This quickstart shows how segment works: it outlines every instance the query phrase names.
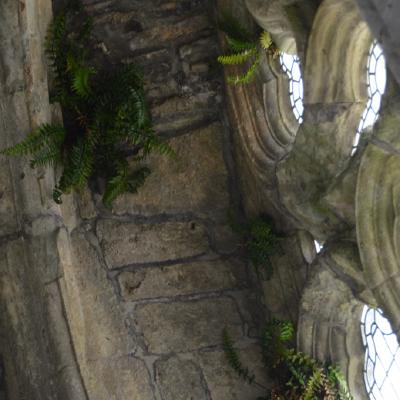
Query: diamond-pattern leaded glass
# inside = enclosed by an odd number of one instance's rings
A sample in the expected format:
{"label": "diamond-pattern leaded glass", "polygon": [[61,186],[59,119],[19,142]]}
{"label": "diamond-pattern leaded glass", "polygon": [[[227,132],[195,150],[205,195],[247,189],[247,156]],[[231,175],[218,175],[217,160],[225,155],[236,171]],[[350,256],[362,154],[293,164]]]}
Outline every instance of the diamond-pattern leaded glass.
{"label": "diamond-pattern leaded glass", "polygon": [[386,61],[381,47],[375,40],[371,46],[369,53],[367,68],[368,102],[362,116],[353,142],[352,155],[355,153],[363,130],[374,125],[379,115],[382,97],[385,91],[386,83]]}
{"label": "diamond-pattern leaded glass", "polygon": [[362,314],[361,323],[362,338],[365,349],[364,378],[368,394],[371,400],[400,400],[400,346],[388,320],[383,315],[382,311],[365,306]]}
{"label": "diamond-pattern leaded glass", "polygon": [[280,57],[280,61],[283,71],[288,75],[289,79],[289,94],[293,112],[297,120],[300,124],[304,121],[302,117],[304,109],[303,102],[303,83],[300,66],[300,61],[298,56],[282,53]]}

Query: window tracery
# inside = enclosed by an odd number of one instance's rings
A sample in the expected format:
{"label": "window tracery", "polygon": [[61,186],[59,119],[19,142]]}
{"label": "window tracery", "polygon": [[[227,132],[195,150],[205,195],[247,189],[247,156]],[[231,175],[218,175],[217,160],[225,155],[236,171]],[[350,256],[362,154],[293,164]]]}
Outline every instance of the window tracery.
{"label": "window tracery", "polygon": [[397,381],[400,374],[400,346],[388,320],[383,315],[381,309],[375,309],[365,306],[363,310],[361,321],[361,329],[363,342],[365,349],[364,378],[367,392],[371,400],[400,400],[400,387]]}
{"label": "window tracery", "polygon": [[366,107],[362,115],[354,140],[351,154],[354,155],[357,149],[362,132],[368,127],[372,127],[379,117],[379,109],[380,111],[382,97],[385,91],[386,85],[386,63],[382,48],[375,39],[370,48],[367,66],[367,78],[368,100]]}
{"label": "window tracery", "polygon": [[285,53],[282,53],[280,57],[280,61],[283,71],[288,75],[289,81],[289,92],[290,100],[293,112],[297,120],[300,124],[303,122],[303,118],[302,118],[304,110],[303,101],[303,80],[301,74],[300,64],[300,60],[298,56]]}

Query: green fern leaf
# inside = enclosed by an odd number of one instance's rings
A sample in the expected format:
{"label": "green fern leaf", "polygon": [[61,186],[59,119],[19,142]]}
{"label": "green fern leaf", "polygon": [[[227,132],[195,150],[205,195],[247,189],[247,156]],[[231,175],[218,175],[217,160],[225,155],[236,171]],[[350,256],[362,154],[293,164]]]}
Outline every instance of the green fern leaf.
{"label": "green fern leaf", "polygon": [[256,43],[252,42],[248,42],[235,39],[229,36],[226,36],[226,38],[228,45],[233,51],[238,53],[241,52],[248,50],[255,50],[257,47]]}
{"label": "green fern leaf", "polygon": [[120,195],[127,192],[136,193],[139,188],[144,184],[147,177],[150,173],[150,169],[146,167],[143,167],[139,169],[132,174],[129,175],[128,171],[128,167],[127,162],[125,166],[125,164],[119,168],[118,174],[107,182],[106,190],[103,196],[103,203],[106,207],[110,208],[114,200]]}
{"label": "green fern leaf", "polygon": [[240,53],[237,53],[229,55],[224,55],[220,56],[217,58],[218,62],[224,65],[236,65],[241,64],[245,62],[252,56],[256,53],[256,49],[249,49],[251,50],[246,50]]}
{"label": "green fern leaf", "polygon": [[65,128],[59,125],[44,124],[27,136],[27,138],[21,142],[13,146],[3,150],[0,153],[7,155],[14,156],[21,156],[30,155],[34,154],[50,143],[54,141],[58,143],[63,141],[65,136]]}
{"label": "green fern leaf", "polygon": [[64,170],[57,186],[60,191],[64,193],[69,193],[72,189],[79,188],[86,184],[92,173],[93,168],[94,156],[93,152],[94,150],[92,143],[90,141],[80,138],[77,142],[71,149],[64,164]]}
{"label": "green fern leaf", "polygon": [[258,53],[256,58],[255,60],[247,71],[247,72],[242,75],[233,76],[227,77],[228,83],[236,85],[239,84],[248,84],[253,78],[260,62],[260,54]]}
{"label": "green fern leaf", "polygon": [[253,383],[255,378],[254,374],[250,374],[248,368],[243,367],[238,354],[233,345],[232,339],[231,339],[226,328],[224,328],[222,337],[223,345],[223,349],[227,358],[229,364],[243,380],[251,384]]}
{"label": "green fern leaf", "polygon": [[95,69],[90,67],[79,67],[74,73],[72,85],[73,90],[81,97],[87,97],[91,95],[90,78],[92,76],[96,73]]}

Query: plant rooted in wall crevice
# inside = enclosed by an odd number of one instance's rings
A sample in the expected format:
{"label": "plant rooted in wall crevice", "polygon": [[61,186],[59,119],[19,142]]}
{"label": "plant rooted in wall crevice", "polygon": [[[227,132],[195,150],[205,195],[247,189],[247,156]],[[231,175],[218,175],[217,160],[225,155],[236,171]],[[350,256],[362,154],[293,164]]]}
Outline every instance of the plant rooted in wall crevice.
{"label": "plant rooted in wall crevice", "polygon": [[[99,68],[88,61],[88,46],[92,25],[89,17],[77,25],[84,10],[80,2],[70,1],[55,17],[49,28],[46,43],[46,52],[54,71],[55,79],[54,89],[50,97],[50,101],[59,103],[63,109],[64,125],[44,124],[28,135],[24,141],[2,151],[3,154],[15,156],[32,156],[31,167],[55,165],[63,167],[61,176],[53,192],[53,198],[57,203],[61,203],[61,196],[72,191],[81,189],[93,178],[102,178],[105,182],[105,189],[103,195],[103,203],[109,207],[118,195],[126,192],[135,193],[143,184],[150,171],[148,167],[141,165],[141,161],[152,152],[173,155],[171,148],[157,136],[152,128],[149,114],[145,101],[142,76],[135,65],[111,66]],[[127,150],[134,155],[129,159],[137,166],[132,170],[127,157]]]}

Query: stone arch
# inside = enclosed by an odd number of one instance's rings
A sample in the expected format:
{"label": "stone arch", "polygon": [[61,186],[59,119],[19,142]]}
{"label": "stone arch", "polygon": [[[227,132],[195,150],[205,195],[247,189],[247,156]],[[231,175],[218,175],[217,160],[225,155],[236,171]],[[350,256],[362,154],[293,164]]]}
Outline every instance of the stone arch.
{"label": "stone arch", "polygon": [[[369,47],[372,40],[366,24],[362,20],[356,7],[351,1],[342,2],[327,0],[322,3],[315,17],[306,51],[304,84],[305,88],[304,111],[304,122],[298,132],[291,152],[279,163],[277,175],[281,198],[286,207],[304,227],[322,240],[338,229],[348,229],[348,223],[330,210],[330,206],[324,199],[337,176],[349,166],[351,148],[354,135],[367,100],[366,76],[365,69]],[[296,166],[300,163],[304,166],[300,171]],[[337,30],[339,22],[342,28]]]}
{"label": "stone arch", "polygon": [[392,323],[393,329],[400,338],[400,319],[399,315],[400,301],[399,228],[398,218],[399,208],[398,201],[399,161],[399,133],[398,110],[400,106],[400,98],[398,94],[398,86],[390,73],[388,79],[387,98],[384,98],[381,116],[376,125],[375,131],[362,157],[357,181],[356,208],[357,233],[361,259],[363,264],[365,279],[377,302]]}
{"label": "stone arch", "polygon": [[363,379],[364,352],[360,328],[360,320],[364,304],[357,300],[347,285],[337,277],[322,256],[313,266],[313,276],[309,281],[303,293],[300,310],[300,315],[298,327],[298,345],[301,350],[320,360],[329,360],[340,367],[349,385],[350,391],[356,400],[363,400],[368,398]]}

